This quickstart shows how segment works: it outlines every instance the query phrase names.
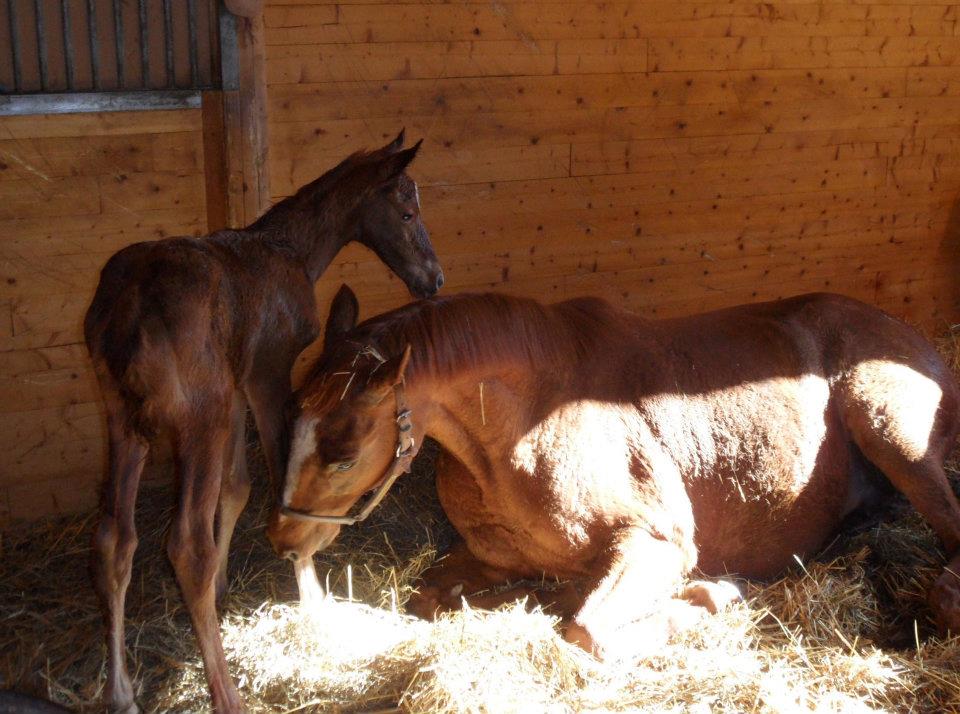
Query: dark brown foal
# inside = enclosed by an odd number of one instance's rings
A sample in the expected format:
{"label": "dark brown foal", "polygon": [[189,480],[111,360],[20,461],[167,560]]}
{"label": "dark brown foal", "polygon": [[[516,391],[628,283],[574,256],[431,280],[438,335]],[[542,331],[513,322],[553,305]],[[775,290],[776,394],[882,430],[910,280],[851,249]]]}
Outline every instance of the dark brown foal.
{"label": "dark brown foal", "polygon": [[356,154],[275,206],[247,229],[221,231],[201,239],[179,238],[133,244],[114,255],[107,263],[85,321],[85,336],[106,403],[109,438],[109,467],[103,495],[101,520],[95,538],[95,586],[104,603],[109,657],[106,699],[112,711],[138,712],[124,654],[124,600],[137,541],[134,522],[136,492],[151,438],[160,431],[170,433],[180,488],[179,504],[169,533],[168,550],[198,637],[215,709],[221,713],[241,710],[240,698],[229,675],[221,646],[215,600],[226,588],[227,555],[232,532],[250,491],[244,453],[246,408],[252,409],[273,482],[282,480],[287,444],[284,406],[291,390],[290,371],[299,352],[319,335],[314,283],[346,242],[357,240],[371,249],[419,296],[429,296],[443,285],[442,272],[421,220],[417,185],[404,173],[420,145],[402,151],[403,134],[379,151]]}

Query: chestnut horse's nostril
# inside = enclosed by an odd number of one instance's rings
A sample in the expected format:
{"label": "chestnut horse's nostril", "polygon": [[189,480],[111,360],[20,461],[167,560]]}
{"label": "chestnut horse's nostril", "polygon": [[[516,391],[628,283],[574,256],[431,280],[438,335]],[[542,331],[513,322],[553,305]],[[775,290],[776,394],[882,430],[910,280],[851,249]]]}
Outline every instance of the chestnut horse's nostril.
{"label": "chestnut horse's nostril", "polygon": [[299,554],[294,550],[286,550],[281,556],[281,558],[288,560],[292,562],[297,562],[299,558]]}
{"label": "chestnut horse's nostril", "polygon": [[436,280],[436,290],[439,291],[443,287],[444,283],[444,277],[442,271],[438,273]]}

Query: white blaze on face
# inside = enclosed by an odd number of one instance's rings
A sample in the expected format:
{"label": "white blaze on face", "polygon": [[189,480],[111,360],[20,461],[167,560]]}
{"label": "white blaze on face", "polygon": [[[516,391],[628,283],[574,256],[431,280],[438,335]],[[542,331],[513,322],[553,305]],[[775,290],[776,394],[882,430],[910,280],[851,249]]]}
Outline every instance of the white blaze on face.
{"label": "white blaze on face", "polygon": [[289,505],[290,501],[297,489],[300,474],[306,461],[316,452],[317,445],[316,432],[317,418],[300,418],[296,422],[287,471],[283,499],[284,505]]}
{"label": "white blaze on face", "polygon": [[420,204],[419,191],[416,182],[414,182],[414,189],[416,204],[419,212],[421,206]]}

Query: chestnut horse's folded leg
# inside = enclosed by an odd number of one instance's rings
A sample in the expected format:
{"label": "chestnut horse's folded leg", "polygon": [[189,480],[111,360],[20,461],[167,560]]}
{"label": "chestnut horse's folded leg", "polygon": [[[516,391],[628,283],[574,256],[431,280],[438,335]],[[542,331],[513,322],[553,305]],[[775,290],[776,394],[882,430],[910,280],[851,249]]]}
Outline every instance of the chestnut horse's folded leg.
{"label": "chestnut horse's folded leg", "polygon": [[111,711],[132,714],[139,711],[134,701],[133,687],[126,667],[124,641],[124,608],[126,591],[130,581],[133,556],[137,545],[134,517],[134,510],[139,482],[149,448],[147,441],[131,430],[126,410],[119,403],[119,398],[108,399],[109,469],[102,496],[100,520],[94,541],[94,583],[102,602],[107,628],[108,666],[105,699]]}
{"label": "chestnut horse's folded leg", "polygon": [[582,605],[583,597],[572,583],[568,583],[552,588],[523,585],[514,586],[501,590],[496,589],[514,580],[521,579],[524,575],[493,567],[477,559],[469,550],[464,541],[459,541],[437,564],[430,567],[422,576],[423,583],[411,597],[407,605],[407,612],[425,619],[431,619],[444,612],[459,610],[465,601],[470,607],[478,609],[493,609],[518,600],[527,599],[530,605],[539,605],[546,611],[564,618],[569,617]]}
{"label": "chestnut horse's folded leg", "polygon": [[469,550],[463,540],[459,540],[434,564],[421,575],[422,582],[409,600],[406,608],[408,612],[424,619],[431,619],[443,612],[460,609],[463,597],[486,589],[490,587],[507,583],[510,579],[510,573],[487,565],[478,560]]}
{"label": "chestnut horse's folded leg", "polygon": [[224,409],[223,419],[195,418],[178,430],[174,446],[180,474],[180,500],[169,535],[168,553],[179,583],[197,635],[215,711],[221,714],[242,711],[241,700],[228,670],[221,642],[215,600],[215,583],[218,569],[217,550],[214,538],[214,522],[220,491],[220,484],[227,444],[231,436],[229,409]]}
{"label": "chestnut horse's folded leg", "polygon": [[600,657],[640,654],[662,644],[671,634],[692,624],[706,610],[672,598],[683,578],[693,565],[689,553],[675,543],[665,541],[638,527],[623,531],[612,546],[608,561],[610,565],[566,629],[565,638]]}
{"label": "chestnut horse's folded leg", "polygon": [[231,420],[231,435],[227,440],[218,510],[216,542],[217,546],[218,570],[216,584],[216,597],[218,604],[226,594],[228,587],[227,567],[230,544],[236,523],[248,500],[251,488],[247,467],[246,454],[246,405],[238,391],[234,397],[234,402]]}

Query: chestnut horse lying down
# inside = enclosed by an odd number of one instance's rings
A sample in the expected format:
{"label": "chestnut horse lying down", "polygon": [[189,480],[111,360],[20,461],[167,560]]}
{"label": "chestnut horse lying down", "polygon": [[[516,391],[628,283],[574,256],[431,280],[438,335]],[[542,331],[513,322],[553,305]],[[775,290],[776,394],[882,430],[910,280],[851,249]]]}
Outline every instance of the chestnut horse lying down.
{"label": "chestnut horse lying down", "polygon": [[960,426],[957,384],[931,345],[905,324],[868,305],[836,295],[815,294],[670,320],[650,321],[591,298],[546,305],[500,295],[456,295],[417,302],[354,327],[357,309],[352,293],[342,287],[328,319],[324,354],[298,396],[302,411],[296,423],[283,499],[267,531],[278,553],[299,562],[331,543],[352,506],[385,477],[396,478],[426,434],[440,442],[444,456],[435,473],[441,503],[463,540],[454,554],[433,567],[411,608],[420,614],[458,607],[463,598],[514,579],[549,577],[576,579],[583,594],[572,610],[565,637],[600,655],[623,654],[662,639],[728,598],[722,587],[709,583],[679,588],[694,566],[710,576],[770,577],[821,547],[846,513],[871,499],[881,471],[913,504],[939,535],[951,560],[928,598],[941,629],[960,633],[960,509],[942,468]]}

